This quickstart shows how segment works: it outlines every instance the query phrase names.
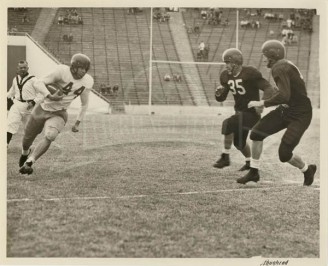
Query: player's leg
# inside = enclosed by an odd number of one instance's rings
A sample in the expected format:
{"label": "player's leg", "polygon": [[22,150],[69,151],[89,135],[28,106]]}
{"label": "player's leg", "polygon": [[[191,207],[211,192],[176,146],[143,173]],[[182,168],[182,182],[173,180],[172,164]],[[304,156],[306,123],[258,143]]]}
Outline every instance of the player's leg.
{"label": "player's leg", "polygon": [[261,116],[256,113],[250,112],[244,112],[239,115],[238,119],[238,129],[236,133],[235,132],[234,144],[237,149],[241,151],[245,158],[245,165],[243,165],[239,170],[239,171],[250,170],[251,150],[249,144],[247,143],[247,139],[249,132],[255,124],[259,121],[260,117]]}
{"label": "player's leg", "polygon": [[15,103],[11,108],[8,113],[7,122],[7,145],[9,144],[11,140],[13,135],[17,133],[18,130],[21,123],[22,117],[22,115],[18,107],[19,103]]}
{"label": "player's leg", "polygon": [[51,144],[62,130],[64,127],[66,122],[67,121],[63,119],[63,117],[55,115],[47,119],[44,126],[45,130],[44,136],[40,142],[39,142],[35,148],[32,153],[26,161],[23,167],[33,169],[31,168],[33,164],[33,163],[41,157],[49,148]]}
{"label": "player's leg", "polygon": [[223,121],[222,126],[221,132],[223,136],[223,147],[222,152],[219,159],[213,165],[213,167],[218,168],[220,169],[230,165],[230,152],[233,141],[233,127],[232,125],[236,119],[235,116],[231,116]]}
{"label": "player's leg", "polygon": [[304,133],[310,124],[312,116],[310,113],[309,115],[305,115],[299,119],[294,121],[290,122],[284,135],[281,142],[279,149],[279,157],[281,162],[287,162],[291,165],[299,169],[304,175],[304,182],[303,184],[308,186],[313,183],[314,175],[316,171],[316,165],[312,164],[313,165],[308,165],[300,156],[295,154],[293,151],[300,141]]}
{"label": "player's leg", "polygon": [[33,110],[26,123],[25,126],[24,130],[24,134],[22,142],[22,153],[19,162],[19,167],[22,167],[27,159],[31,151],[31,149],[30,148],[38,134],[42,132],[46,117],[44,112],[40,105],[37,105]]}
{"label": "player's leg", "polygon": [[281,116],[281,112],[279,108],[277,108],[262,118],[253,128],[251,132],[250,138],[252,141],[252,148],[251,150],[252,154],[251,163],[251,167],[249,171],[246,175],[242,177],[237,179],[237,183],[245,184],[250,181],[254,181],[255,182],[259,181],[260,177],[259,172],[259,168],[260,158],[262,153],[263,147],[263,140],[267,137],[276,133],[287,127],[283,120]]}

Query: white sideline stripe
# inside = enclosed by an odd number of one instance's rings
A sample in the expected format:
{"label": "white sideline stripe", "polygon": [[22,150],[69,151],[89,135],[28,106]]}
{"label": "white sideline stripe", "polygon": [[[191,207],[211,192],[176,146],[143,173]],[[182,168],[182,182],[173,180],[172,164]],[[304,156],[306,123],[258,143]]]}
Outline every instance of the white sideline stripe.
{"label": "white sideline stripe", "polygon": [[[182,195],[208,194],[212,194],[224,192],[239,192],[252,191],[257,190],[255,191],[266,190],[271,190],[289,188],[303,188],[303,185],[299,184],[301,185],[292,185],[272,187],[264,187],[258,188],[251,186],[244,185],[246,189],[241,188],[233,189],[218,190],[208,191],[201,191],[179,192],[151,194],[131,195],[130,195],[114,197],[109,196],[89,197],[76,197],[64,198],[32,199],[26,198],[20,199],[7,199],[7,203],[19,202],[40,201],[52,201],[75,200],[88,200],[111,199],[124,199],[141,198],[159,196]],[[319,190],[319,188],[312,188],[315,190]]]}

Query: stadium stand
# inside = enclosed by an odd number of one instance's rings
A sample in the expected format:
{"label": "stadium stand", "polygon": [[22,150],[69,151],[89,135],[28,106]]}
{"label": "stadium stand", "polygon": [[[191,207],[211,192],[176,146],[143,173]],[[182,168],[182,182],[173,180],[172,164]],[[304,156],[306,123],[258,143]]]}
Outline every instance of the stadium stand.
{"label": "stadium stand", "polygon": [[[67,13],[68,8],[59,8],[44,41],[44,45],[60,61],[67,64],[74,53],[81,52],[86,53],[94,63],[90,71],[95,78],[95,89],[100,93],[100,84],[106,84],[111,86],[117,83],[120,89],[115,100],[127,104],[148,104],[149,86],[150,8],[145,8],[132,13],[123,8],[76,8],[76,12],[81,17],[82,23],[59,23],[58,18],[62,15]],[[214,105],[218,104],[213,97],[214,89],[219,80],[219,73],[224,66],[212,65],[197,65],[196,73],[180,64],[172,64],[152,63],[152,104],[199,105],[199,98],[204,98],[205,102],[200,104]],[[229,8],[220,10],[220,23],[213,21],[213,17],[203,19],[200,9],[192,8],[180,9],[183,19],[183,25],[179,26],[187,33],[187,38],[194,61],[198,61],[197,56],[199,42],[203,40],[209,49],[208,57],[200,61],[221,62],[221,54],[226,48],[236,46],[236,9]],[[251,21],[255,19],[259,21],[260,28],[239,26],[239,48],[243,51],[245,63],[256,67],[269,79],[269,73],[262,61],[260,49],[263,42],[268,39],[282,39],[281,32],[282,26],[295,10],[291,9],[262,9],[260,15],[257,9],[239,9],[239,19],[247,18]],[[174,61],[183,61],[186,57],[186,49],[179,49],[186,44],[181,36],[181,29],[177,30],[178,25],[173,23],[177,19],[163,21],[153,18],[153,42],[153,60]],[[288,58],[296,64],[304,75],[304,80],[308,81],[309,73],[318,73],[318,69],[310,69],[310,52],[313,45],[312,34],[312,13],[300,10],[300,23],[292,29],[297,37],[297,42],[286,45]],[[29,8],[22,11],[10,8],[8,12],[8,31],[16,25],[17,30],[31,34],[41,12],[41,8]],[[190,79],[191,74],[195,81],[199,75],[200,83],[196,82],[202,93],[195,91],[194,85]],[[316,91],[312,93],[319,102],[319,86],[313,86]],[[25,13],[29,13],[29,23],[21,23]],[[163,80],[166,74],[172,78],[168,81]],[[319,25],[313,23],[317,29]]]}

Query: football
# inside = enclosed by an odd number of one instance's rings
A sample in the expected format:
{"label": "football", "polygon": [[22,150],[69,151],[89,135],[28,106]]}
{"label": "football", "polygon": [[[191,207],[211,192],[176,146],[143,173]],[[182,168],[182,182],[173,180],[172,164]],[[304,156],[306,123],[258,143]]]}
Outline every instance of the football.
{"label": "football", "polygon": [[58,90],[59,91],[58,95],[60,96],[63,95],[63,91],[61,86],[56,83],[54,83],[46,85],[47,88],[51,94],[55,94]]}

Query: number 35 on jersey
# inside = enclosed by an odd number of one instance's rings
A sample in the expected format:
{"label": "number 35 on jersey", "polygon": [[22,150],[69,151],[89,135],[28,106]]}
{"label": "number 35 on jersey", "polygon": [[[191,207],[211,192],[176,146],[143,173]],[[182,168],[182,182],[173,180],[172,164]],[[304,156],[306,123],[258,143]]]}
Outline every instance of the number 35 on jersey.
{"label": "number 35 on jersey", "polygon": [[246,92],[245,88],[242,85],[242,79],[237,79],[235,80],[228,80],[228,84],[233,95],[240,94],[240,95],[244,95]]}

